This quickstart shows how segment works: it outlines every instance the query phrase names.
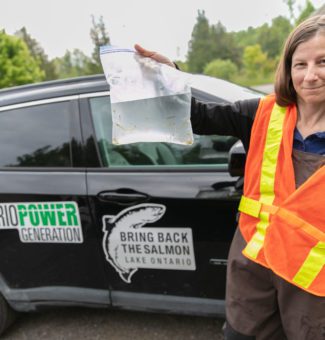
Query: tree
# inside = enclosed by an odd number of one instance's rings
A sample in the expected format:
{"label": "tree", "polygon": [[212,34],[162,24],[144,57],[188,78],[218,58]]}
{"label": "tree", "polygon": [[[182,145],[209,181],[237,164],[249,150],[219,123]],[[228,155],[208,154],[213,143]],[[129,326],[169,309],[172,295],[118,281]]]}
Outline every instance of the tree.
{"label": "tree", "polygon": [[43,71],[40,68],[37,62],[30,53],[24,41],[15,36],[7,35],[4,31],[0,31],[0,88],[36,82],[43,80],[45,76]]}
{"label": "tree", "polygon": [[265,73],[265,66],[267,62],[267,56],[262,50],[260,45],[258,44],[257,44],[252,46],[247,46],[244,51],[243,60],[244,67],[248,77],[253,78],[257,78]]}
{"label": "tree", "polygon": [[110,43],[110,39],[106,30],[105,24],[102,15],[97,22],[94,16],[92,16],[92,26],[90,32],[90,36],[93,43],[94,47],[91,57],[89,57],[80,50],[79,49],[75,49],[71,51],[67,50],[62,58],[55,58],[54,62],[56,71],[59,78],[64,78],[103,73],[99,52],[100,46],[106,45]]}
{"label": "tree", "polygon": [[231,80],[237,75],[238,71],[238,69],[236,65],[230,60],[215,59],[209,63],[208,63],[204,69],[204,74],[223,79],[227,80]]}
{"label": "tree", "polygon": [[300,24],[300,23],[306,19],[313,13],[314,13],[315,9],[315,8],[312,3],[308,0],[307,0],[305,6],[305,7],[302,11],[298,17],[296,21],[296,25]]}
{"label": "tree", "polygon": [[290,19],[293,24],[295,22],[294,7],[296,1],[294,0],[283,0],[286,5],[288,6]]}
{"label": "tree", "polygon": [[230,60],[239,66],[240,66],[241,62],[242,48],[238,46],[235,42],[234,35],[230,33],[227,33],[226,28],[222,25],[220,21],[216,25],[212,25],[210,30],[211,48],[212,52],[210,61],[217,58],[218,59]]}
{"label": "tree", "polygon": [[82,51],[78,49],[74,49],[71,53],[68,49],[62,58],[55,58],[53,62],[55,66],[56,72],[59,78],[65,78],[74,77],[92,74],[92,68],[88,65],[92,65],[91,59],[85,55]]}
{"label": "tree", "polygon": [[265,24],[257,29],[257,39],[256,43],[260,45],[265,53],[266,52],[269,58],[276,58],[281,52],[285,41],[287,37],[292,29],[292,25],[288,19],[282,16],[278,16],[272,20],[272,25]]}
{"label": "tree", "polygon": [[205,11],[198,11],[197,21],[193,29],[191,39],[189,43],[189,49],[187,57],[187,62],[189,71],[195,73],[199,73],[203,72],[204,67],[207,63],[213,59],[211,40],[210,29],[209,23],[205,15]]}
{"label": "tree", "polygon": [[93,74],[99,73],[103,73],[102,67],[101,65],[99,52],[100,46],[106,45],[110,44],[110,40],[102,15],[97,22],[94,16],[92,14],[92,27],[90,31],[90,36],[92,41],[94,45],[94,50],[93,50],[91,63],[88,65],[90,73]]}
{"label": "tree", "polygon": [[55,79],[57,78],[57,74],[55,72],[55,66],[53,62],[49,60],[47,55],[46,55],[44,50],[38,42],[34,39],[31,36],[27,31],[25,27],[23,27],[15,33],[16,36],[20,38],[24,41],[28,48],[30,53],[33,57],[38,63],[41,69],[44,71],[45,75],[45,80],[50,80]]}

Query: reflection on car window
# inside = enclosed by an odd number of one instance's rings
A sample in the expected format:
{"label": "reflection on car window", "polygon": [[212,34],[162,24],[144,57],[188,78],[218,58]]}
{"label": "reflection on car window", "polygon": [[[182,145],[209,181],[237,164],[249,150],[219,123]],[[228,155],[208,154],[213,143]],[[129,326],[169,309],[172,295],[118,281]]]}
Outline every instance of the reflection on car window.
{"label": "reflection on car window", "polygon": [[5,167],[71,167],[70,146],[70,108],[69,103],[61,102],[28,107],[0,112],[0,166]]}
{"label": "reflection on car window", "polygon": [[110,101],[108,96],[104,97],[98,97],[90,99],[91,114],[93,119],[97,142],[101,158],[104,166],[109,167],[152,166],[194,166],[219,165],[227,164],[228,160],[228,154],[230,147],[238,140],[230,136],[202,136],[194,135],[194,144],[187,146],[169,143],[159,143],[155,142],[149,143],[135,143],[124,145],[112,145],[112,118],[110,108]]}

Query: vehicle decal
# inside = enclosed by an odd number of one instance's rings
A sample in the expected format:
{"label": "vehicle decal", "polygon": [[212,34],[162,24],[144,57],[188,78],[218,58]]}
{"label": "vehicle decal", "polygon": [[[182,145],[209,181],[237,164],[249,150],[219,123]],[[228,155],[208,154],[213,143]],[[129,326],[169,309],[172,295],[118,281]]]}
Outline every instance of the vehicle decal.
{"label": "vehicle decal", "polygon": [[158,269],[185,270],[196,270],[191,228],[169,228],[149,227],[141,228],[147,224],[157,222],[164,214],[167,208],[163,205],[157,204],[148,204],[144,203],[123,210],[114,216],[108,215],[103,216],[103,248],[106,256],[106,260],[115,268],[122,280],[127,283],[131,283],[131,277],[139,268]]}
{"label": "vehicle decal", "polygon": [[21,242],[28,243],[83,243],[83,237],[78,206],[74,201],[64,202],[48,202],[6,203],[0,204],[0,230],[17,229]]}

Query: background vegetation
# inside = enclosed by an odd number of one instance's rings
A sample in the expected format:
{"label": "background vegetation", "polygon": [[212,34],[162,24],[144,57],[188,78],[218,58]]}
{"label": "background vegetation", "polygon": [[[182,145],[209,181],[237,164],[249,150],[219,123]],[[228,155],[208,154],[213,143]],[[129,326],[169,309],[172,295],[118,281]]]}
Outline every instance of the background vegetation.
{"label": "background vegetation", "polygon": [[[306,0],[305,7],[300,9],[298,18],[294,16],[295,0],[284,0],[289,9],[289,18],[282,16],[274,18],[271,24],[265,24],[256,28],[250,27],[246,30],[235,32],[228,32],[221,22],[210,24],[203,10],[198,11],[197,19],[193,29],[187,52],[186,62],[176,61],[181,69],[193,73],[200,73],[229,80],[236,83],[249,86],[263,84],[272,82],[275,69],[285,40],[292,28],[311,14],[315,9],[309,0]],[[98,19],[92,16],[92,24],[90,35],[94,48],[91,56],[87,56],[80,49],[67,50],[64,56],[50,60],[41,45],[30,35],[25,27],[22,28],[13,35],[8,35],[4,30],[0,31],[0,88],[48,80],[102,73],[102,69],[99,58],[99,46],[109,44],[110,38],[105,26],[103,16]]]}

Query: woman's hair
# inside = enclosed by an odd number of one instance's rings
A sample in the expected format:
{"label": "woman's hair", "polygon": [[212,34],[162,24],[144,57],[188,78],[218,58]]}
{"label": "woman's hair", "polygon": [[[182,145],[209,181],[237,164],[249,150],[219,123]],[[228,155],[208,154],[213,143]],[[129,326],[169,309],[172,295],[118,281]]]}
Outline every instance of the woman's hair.
{"label": "woman's hair", "polygon": [[293,86],[291,74],[292,57],[298,45],[314,37],[317,33],[321,32],[325,34],[325,15],[317,15],[307,19],[297,26],[290,34],[286,41],[284,48],[275,76],[275,91],[277,104],[281,106],[287,106],[291,104],[295,104],[297,100],[295,91]]}

